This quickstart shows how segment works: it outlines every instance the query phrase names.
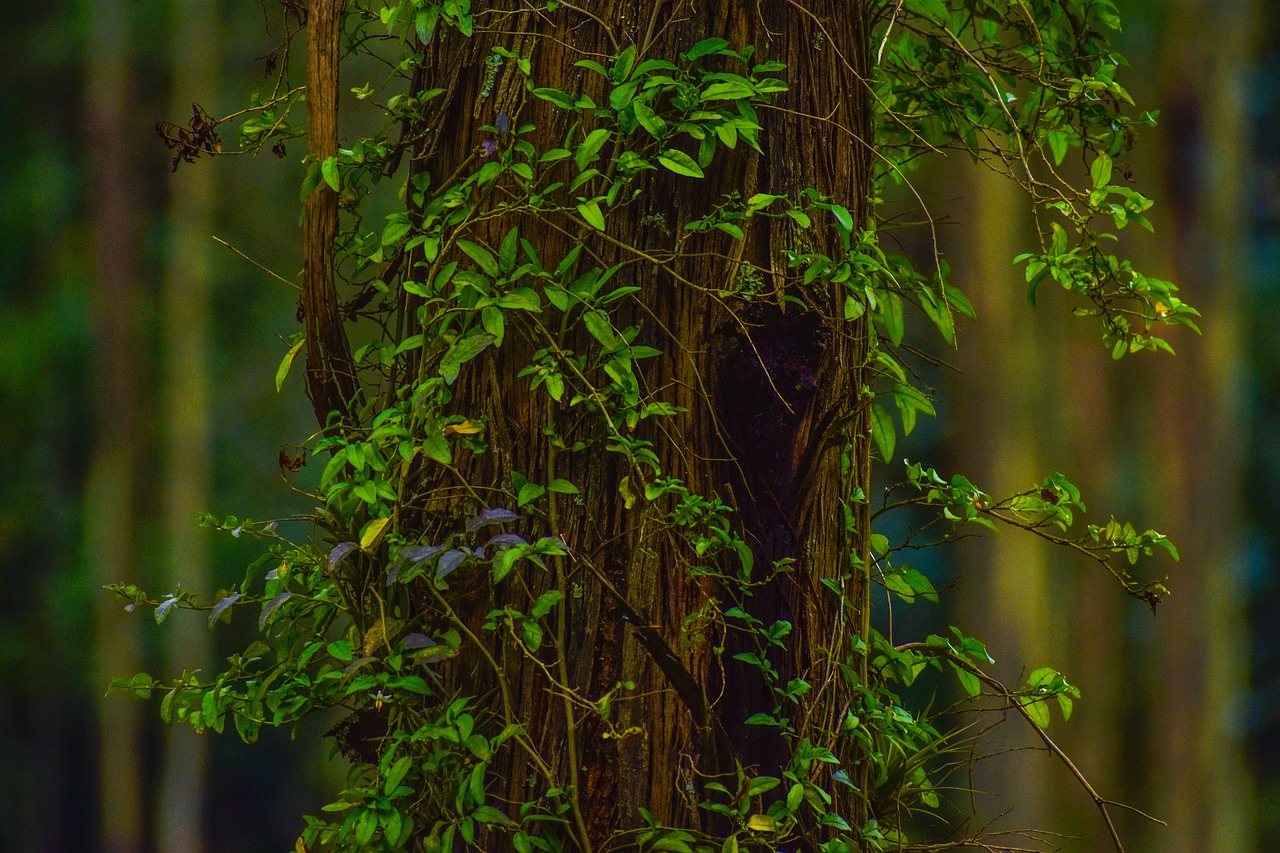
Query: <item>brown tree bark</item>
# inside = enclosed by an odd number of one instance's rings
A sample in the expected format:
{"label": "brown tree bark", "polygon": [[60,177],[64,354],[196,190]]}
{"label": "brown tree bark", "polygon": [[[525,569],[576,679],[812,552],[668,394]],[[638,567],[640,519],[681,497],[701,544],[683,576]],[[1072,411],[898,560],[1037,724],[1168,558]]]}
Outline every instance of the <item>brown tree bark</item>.
{"label": "brown tree bark", "polygon": [[[472,39],[441,32],[424,49],[423,87],[444,88],[431,117],[410,131],[412,167],[441,179],[464,168],[500,112],[538,128],[530,138],[540,150],[559,146],[574,118],[524,94],[524,80],[510,61],[488,82],[484,66],[494,44],[532,58],[535,85],[552,85],[608,101],[601,79],[573,67],[578,58],[607,56],[633,43],[643,58],[671,58],[713,35],[787,63],[790,90],[761,112],[763,156],[744,145],[719,153],[700,183],[659,171],[644,173],[641,195],[600,234],[583,225],[568,230],[530,210],[505,214],[467,236],[494,244],[515,224],[551,267],[580,242],[598,265],[624,264],[614,283],[640,286],[643,295],[614,322],[640,325],[638,344],[652,344],[665,354],[644,363],[641,385],[684,408],[660,430],[644,426],[667,476],[680,478],[694,494],[722,496],[736,507],[735,522],[754,551],[757,581],[776,560],[796,563],[751,600],[759,619],[793,624],[781,680],[804,676],[832,718],[796,721],[803,732],[834,732],[849,687],[835,665],[866,627],[866,579],[861,568],[846,583],[846,608],[820,583],[868,564],[866,503],[852,506],[857,530],[846,532],[841,501],[857,487],[869,492],[870,448],[866,323],[843,320],[843,293],[799,290],[785,253],[802,245],[838,255],[838,243],[825,222],[803,234],[789,221],[757,219],[742,244],[723,236],[700,243],[696,254],[676,255],[674,237],[727,193],[790,193],[810,186],[851,210],[858,227],[867,221],[871,173],[866,89],[868,9],[863,3],[608,0],[550,13],[499,3]],[[564,477],[581,488],[581,506],[553,493],[534,534],[559,535],[573,550],[542,577],[527,575],[528,591],[481,589],[450,599],[458,617],[489,648],[467,651],[448,673],[450,688],[466,695],[490,695],[496,721],[528,720],[527,750],[509,750],[493,775],[506,781],[497,798],[522,803],[552,783],[583,792],[571,814],[578,847],[600,850],[617,830],[639,826],[640,807],[668,826],[706,827],[696,792],[711,778],[734,772],[736,761],[776,775],[788,759],[782,740],[765,728],[743,725],[748,714],[772,708],[759,673],[688,640],[687,618],[728,593],[690,572],[697,560],[663,521],[666,510],[633,498],[643,487],[603,444],[606,435],[517,376],[547,336],[531,322],[467,366],[452,389],[450,410],[487,424],[488,453],[454,460],[475,493],[508,503],[512,471],[541,483]],[[491,609],[523,602],[556,585],[568,591],[546,654],[535,660],[480,627]],[[307,339],[338,341],[333,314],[314,310],[326,287],[317,283],[333,231],[308,228]],[[400,530],[444,533],[477,508],[471,503],[434,498],[413,517],[401,508]],[[732,308],[714,292],[732,287],[743,263],[765,271],[761,298]],[[628,680],[636,685],[618,696],[612,721],[617,738],[564,692],[594,701]],[[566,440],[594,439],[597,449],[569,455],[545,434],[549,429]],[[776,298],[784,287],[811,303],[808,313]],[[828,739],[820,744],[838,751],[853,776],[858,757]],[[853,821],[867,818],[865,802],[841,809]],[[329,200],[308,201],[308,223]],[[317,158],[332,143],[312,139]],[[309,92],[310,110],[329,104]],[[332,368],[313,358],[310,374]],[[319,406],[321,377],[309,386]],[[425,591],[420,606],[438,608]]]}
{"label": "brown tree bark", "polygon": [[[345,417],[354,397],[355,375],[334,284],[333,244],[338,230],[338,194],[323,182],[304,202],[304,277],[300,308],[306,337],[306,388],[321,426],[327,426],[330,413],[336,412]],[[307,17],[307,115],[308,161],[317,165],[338,152],[339,38],[345,0],[311,0]]]}

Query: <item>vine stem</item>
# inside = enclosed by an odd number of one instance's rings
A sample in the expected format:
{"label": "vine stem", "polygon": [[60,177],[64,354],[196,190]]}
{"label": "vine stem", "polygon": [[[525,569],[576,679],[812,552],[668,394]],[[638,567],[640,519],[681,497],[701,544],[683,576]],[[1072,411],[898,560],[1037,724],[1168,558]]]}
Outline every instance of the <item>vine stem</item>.
{"label": "vine stem", "polygon": [[[909,643],[895,648],[899,651],[913,651],[943,657],[965,670],[1002,696],[1025,719],[1048,749],[1060,760],[1094,802],[1102,816],[1116,853],[1124,853],[1124,847],[1108,807],[1118,804],[1101,796],[1083,773],[1063,750],[1050,737],[1042,726],[1036,722],[1024,705],[1015,698],[1015,694],[998,680],[988,675],[971,662],[947,649],[925,643]],[[1165,822],[1135,809],[1129,809],[1164,827]]]}
{"label": "vine stem", "polygon": [[[488,649],[457,614],[433,584],[428,583],[427,587],[444,610],[447,617],[458,629],[462,631],[486,659],[493,670],[497,679],[502,700],[506,726],[517,725],[508,681],[505,672]],[[512,736],[524,749],[537,766],[549,784],[555,786],[557,781],[551,769],[521,731]]]}
{"label": "vine stem", "polygon": [[[566,722],[567,758],[569,765],[569,778],[574,792],[570,802],[577,830],[581,837],[581,848],[587,853],[591,853],[592,849],[581,806],[581,785],[575,710],[570,696],[566,693],[561,696]],[[561,595],[561,606],[558,610],[556,627],[557,639],[557,668],[560,681],[566,686],[570,684],[568,670],[566,644],[568,597],[567,582],[563,556],[558,556],[553,559],[556,567],[556,586]],[[553,535],[560,536],[558,518],[558,501],[555,492],[550,492],[548,504],[548,516]],[[552,442],[547,442],[547,482],[555,481],[556,448]],[[554,430],[555,424],[552,408],[547,406],[547,427]]]}

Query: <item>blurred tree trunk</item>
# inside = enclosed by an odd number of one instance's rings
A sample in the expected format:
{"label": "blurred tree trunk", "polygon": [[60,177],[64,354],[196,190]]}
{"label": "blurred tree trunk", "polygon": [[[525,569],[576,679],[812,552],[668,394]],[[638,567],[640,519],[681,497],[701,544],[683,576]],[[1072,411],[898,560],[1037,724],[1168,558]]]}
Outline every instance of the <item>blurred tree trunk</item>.
{"label": "blurred tree trunk", "polygon": [[[962,339],[955,360],[963,373],[956,391],[956,469],[994,495],[1021,490],[1047,473],[1041,447],[1046,425],[1043,413],[1056,409],[1049,377],[1053,343],[1043,328],[1054,310],[1034,311],[1027,303],[1025,281],[1010,261],[1012,245],[1029,245],[1032,239],[1029,202],[1012,181],[981,166],[959,172],[961,191],[972,200],[964,214],[966,244],[955,251],[957,282],[974,304],[981,330]],[[1048,658],[1051,649],[1059,648],[1058,592],[1049,572],[1050,558],[1043,540],[1011,531],[999,536],[988,535],[958,548],[960,574],[957,624],[986,643],[997,663],[992,673],[1014,686],[1026,675],[1018,666],[1066,665]],[[973,786],[980,791],[1008,792],[999,800],[979,800],[978,825],[1017,806],[1004,822],[1010,828],[1054,826],[1056,767],[1039,752],[1016,752],[976,766]],[[986,742],[983,751],[1039,747],[1035,736],[1016,717]]]}
{"label": "blurred tree trunk", "polygon": [[[196,524],[197,513],[207,508],[210,485],[210,443],[209,360],[211,261],[215,189],[213,167],[179,169],[171,178],[166,253],[161,300],[163,371],[161,394],[164,458],[162,485],[165,588],[211,589],[205,537]],[[182,725],[168,727],[158,795],[156,838],[161,850],[200,852],[205,847],[204,814],[208,758],[207,738]],[[172,5],[170,61],[175,95],[169,113],[177,119],[186,115],[194,101],[207,106],[215,99],[221,50],[219,4],[205,0],[177,0]],[[209,631],[197,614],[180,614],[163,634],[166,672],[196,667],[208,670],[213,658]]]}
{"label": "blurred tree trunk", "polygon": [[1176,359],[1151,368],[1144,385],[1141,428],[1157,430],[1164,453],[1150,462],[1149,516],[1175,532],[1184,557],[1171,585],[1177,594],[1157,621],[1158,664],[1147,700],[1153,792],[1159,816],[1170,821],[1170,830],[1152,829],[1149,849],[1185,853],[1246,851],[1254,847],[1250,777],[1243,756],[1243,705],[1247,674],[1248,639],[1241,551],[1240,502],[1244,436],[1240,300],[1248,236],[1250,138],[1247,113],[1247,75],[1254,53],[1255,4],[1249,0],[1183,0],[1171,8],[1160,91],[1163,193],[1171,215],[1161,261],[1204,314],[1204,340],[1184,336]]}
{"label": "blurred tree trunk", "polygon": [[[85,491],[86,553],[96,590],[109,583],[137,581],[139,476],[145,421],[142,410],[145,360],[141,351],[141,301],[137,226],[138,206],[126,127],[132,83],[128,62],[128,8],[119,0],[95,0],[85,6],[87,28],[85,115],[90,150],[94,237],[92,244],[95,402],[94,447]],[[140,703],[115,693],[100,702],[98,783],[102,846],[109,853],[130,853],[144,848]],[[99,693],[112,678],[126,676],[142,669],[136,619],[122,611],[118,600],[104,593],[98,596],[93,681]]]}
{"label": "blurred tree trunk", "polygon": [[[1160,125],[1132,155],[1139,187],[1155,199],[1156,242],[1134,240],[1135,264],[1154,276],[1172,278],[1205,315],[1203,340],[1189,334],[1173,339],[1177,357],[1139,356],[1116,365],[1099,349],[1092,330],[1071,326],[1039,338],[1030,330],[1046,321],[1025,306],[1025,285],[1003,258],[988,258],[982,249],[1027,226],[1009,215],[1018,199],[993,197],[981,178],[975,188],[974,226],[984,230],[956,265],[958,279],[968,278],[980,322],[1000,326],[1000,336],[968,342],[959,355],[967,374],[957,395],[963,441],[976,451],[958,467],[995,491],[1024,487],[1039,475],[1058,468],[1081,487],[1096,524],[1112,512],[1168,533],[1183,553],[1180,564],[1152,564],[1152,571],[1168,570],[1174,594],[1153,620],[1090,569],[1073,561],[1056,562],[1053,576],[1035,554],[1019,554],[1019,537],[1004,535],[965,560],[961,585],[974,634],[987,641],[997,659],[1056,666],[1083,690],[1083,698],[1059,740],[1103,795],[1134,805],[1169,823],[1167,829],[1130,814],[1117,816],[1137,850],[1230,853],[1255,849],[1249,776],[1242,752],[1242,715],[1248,650],[1239,553],[1238,500],[1243,447],[1239,301],[1248,202],[1243,191],[1250,152],[1245,90],[1254,9],[1248,0],[1220,4],[1189,0],[1169,7],[1162,43],[1166,70],[1132,86],[1136,101],[1161,107]],[[1013,758],[979,780],[978,788],[1030,791],[1042,805],[1014,813],[1007,825],[1026,826],[1045,812],[1051,824],[1082,838],[1064,849],[1086,851],[1102,847],[1091,804],[1057,768]],[[1139,459],[1125,453],[1126,435],[1155,435],[1156,456]],[[1053,638],[1061,659],[1046,660],[1044,648],[1028,644]],[[1056,400],[1069,402],[1061,422],[1045,421]],[[1059,297],[1041,289],[1042,304]],[[1029,433],[1041,435],[1038,454]]]}

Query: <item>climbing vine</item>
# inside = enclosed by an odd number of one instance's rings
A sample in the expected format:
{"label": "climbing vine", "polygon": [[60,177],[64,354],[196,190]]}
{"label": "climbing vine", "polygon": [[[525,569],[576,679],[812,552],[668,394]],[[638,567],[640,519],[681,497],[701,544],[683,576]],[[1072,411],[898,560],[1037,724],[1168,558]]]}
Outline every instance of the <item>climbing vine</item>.
{"label": "climbing vine", "polygon": [[[301,326],[275,373],[280,390],[299,361],[319,429],[281,469],[308,498],[309,536],[295,542],[271,522],[205,516],[206,527],[262,540],[263,552],[235,586],[204,596],[114,588],[162,622],[178,609],[206,611],[210,625],[254,617],[261,636],[213,676],[193,670],[165,680],[142,674],[116,685],[143,698],[158,694],[164,721],[256,740],[260,730],[342,710],[330,736],[351,765],[345,788],[300,831],[297,850],[864,850],[919,850],[957,814],[944,792],[962,737],[903,696],[917,681],[1022,717],[1074,773],[1122,850],[1105,800],[1046,735],[1052,705],[1068,718],[1079,693],[1059,671],[1040,665],[1017,687],[992,679],[986,646],[954,627],[946,637],[896,638],[874,601],[937,602],[941,594],[909,555],[981,528],[1010,528],[1084,554],[1154,610],[1166,586],[1129,574],[1138,558],[1175,548],[1162,534],[1118,521],[1081,525],[1081,494],[1058,472],[1004,498],[894,454],[934,402],[912,363],[919,320],[955,347],[955,316],[975,316],[938,253],[918,264],[890,250],[877,211],[892,184],[908,188],[918,159],[945,151],[965,154],[1016,181],[1039,214],[1041,243],[1021,253],[1031,300],[1048,280],[1072,293],[1114,356],[1169,348],[1158,327],[1195,324],[1172,284],[1141,274],[1105,248],[1129,222],[1148,228],[1146,197],[1115,180],[1117,164],[1150,114],[1132,112],[1107,35],[1120,25],[1108,0],[888,0],[858,4],[637,2],[316,2],[282,5],[287,31],[273,88],[238,114],[240,150],[286,152],[294,139],[307,139]],[[226,122],[197,107],[191,126],[160,125],[176,165],[223,151]],[[287,54],[306,39],[306,86],[290,81]],[[928,520],[893,539],[882,519],[904,511]],[[338,103],[366,129],[339,140]]]}

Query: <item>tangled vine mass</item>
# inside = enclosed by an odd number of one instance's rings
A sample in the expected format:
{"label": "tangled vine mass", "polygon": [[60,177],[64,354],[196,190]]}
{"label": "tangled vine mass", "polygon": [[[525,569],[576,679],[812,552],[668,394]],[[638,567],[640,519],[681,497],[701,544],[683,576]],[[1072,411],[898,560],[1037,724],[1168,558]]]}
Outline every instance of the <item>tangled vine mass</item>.
{"label": "tangled vine mass", "polygon": [[[281,454],[281,472],[306,500],[305,526],[206,516],[204,525],[264,543],[239,584],[208,597],[113,588],[162,622],[176,609],[207,611],[209,624],[256,618],[260,637],[213,674],[193,669],[167,680],[141,674],[116,684],[142,698],[160,694],[164,720],[255,740],[263,726],[288,727],[321,713],[339,721],[327,735],[351,765],[345,788],[301,829],[296,850],[734,851],[753,850],[875,851],[937,849],[938,840],[1007,850],[998,828],[966,829],[956,770],[969,736],[942,721],[958,709],[1020,716],[1072,772],[1122,850],[1107,802],[1046,734],[1052,705],[1068,717],[1079,692],[1054,668],[1035,667],[1020,686],[991,678],[987,648],[955,627],[947,636],[896,637],[881,602],[938,602],[939,592],[911,555],[981,528],[1010,528],[1080,553],[1153,609],[1167,589],[1129,574],[1139,557],[1174,547],[1162,534],[1118,521],[1083,525],[1081,493],[1058,472],[1002,498],[894,452],[935,404],[918,371],[931,346],[957,344],[955,317],[974,313],[939,254],[913,260],[892,251],[883,199],[912,197],[915,165],[931,155],[967,156],[1017,182],[1038,216],[1040,243],[1019,254],[1033,303],[1039,286],[1056,281],[1096,323],[1112,356],[1170,348],[1157,330],[1195,322],[1174,288],[1107,252],[1115,230],[1146,221],[1150,200],[1117,179],[1137,127],[1154,119],[1133,109],[1108,38],[1120,25],[1110,0],[701,0],[494,0],[315,0],[280,7],[287,34],[266,63],[271,86],[228,119],[195,107],[192,126],[161,125],[178,168],[204,156],[306,145],[299,328],[275,378],[300,371],[318,426],[300,454]],[[950,704],[903,699],[918,679]]]}

